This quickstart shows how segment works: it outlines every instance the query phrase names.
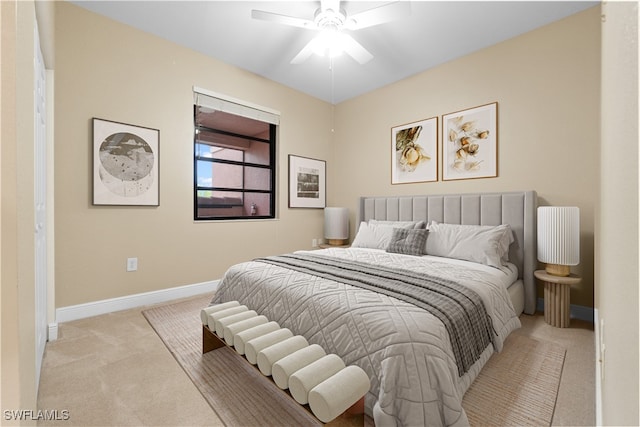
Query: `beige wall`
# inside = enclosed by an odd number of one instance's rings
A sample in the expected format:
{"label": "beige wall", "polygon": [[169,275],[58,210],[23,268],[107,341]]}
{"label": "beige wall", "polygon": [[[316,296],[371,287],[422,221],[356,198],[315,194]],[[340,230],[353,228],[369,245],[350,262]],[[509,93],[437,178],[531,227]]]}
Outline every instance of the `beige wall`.
{"label": "beige wall", "polygon": [[[34,174],[33,151],[34,128],[33,101],[34,83],[33,62],[35,12],[33,2],[1,1],[0,6],[0,19],[2,31],[0,54],[2,69],[0,80],[0,137],[2,141],[0,152],[1,170],[0,181],[2,198],[0,215],[1,235],[0,293],[1,313],[1,338],[0,345],[2,410],[36,409],[34,262],[34,207],[33,178]],[[6,421],[3,413],[3,423],[12,424]]]}
{"label": "beige wall", "polygon": [[[58,3],[56,22],[56,303],[59,307],[219,278],[230,264],[260,255],[310,247],[311,239],[322,235],[322,211],[287,209],[287,153],[328,160],[328,204],[350,206],[353,227],[359,194],[411,194],[536,189],[542,204],[573,205],[581,207],[581,264],[572,270],[583,277],[583,283],[572,290],[572,303],[593,307],[594,219],[599,183],[598,174],[600,19],[597,7],[336,106],[334,112],[329,105],[262,78],[65,3]],[[195,85],[282,111],[279,152],[279,220],[235,223],[193,223],[192,216],[191,86]],[[399,185],[390,185],[390,127],[431,117],[494,101],[499,103],[499,178]],[[91,117],[96,117],[160,129],[160,208],[91,206]],[[139,271],[127,274],[125,267],[127,257],[139,258]]]}
{"label": "beige wall", "polygon": [[[583,277],[583,283],[572,290],[572,303],[593,307],[593,234],[598,185],[600,22],[598,7],[343,103],[332,109],[329,105],[265,79],[65,3],[57,3],[56,25],[56,305],[60,307],[216,279],[233,263],[264,254],[309,248],[312,238],[322,237],[322,211],[287,209],[287,157],[289,153],[327,160],[328,204],[350,206],[353,227],[359,194],[407,194],[536,189],[542,204],[575,205],[581,208],[582,231],[581,264],[573,270]],[[279,110],[282,114],[279,143],[279,221],[194,223],[192,217],[191,89],[194,85]],[[390,185],[390,127],[439,115],[494,101],[499,103],[499,178],[399,185]],[[160,208],[91,206],[91,129],[90,118],[96,117],[160,129]],[[125,268],[127,257],[139,257],[139,271],[128,274]]]}
{"label": "beige wall", "polygon": [[[531,32],[461,58],[349,101],[339,104],[335,109],[336,131],[328,193],[333,203],[350,207],[353,231],[358,195],[370,195],[477,192],[482,191],[537,190],[540,204],[579,206],[581,211],[581,264],[571,270],[583,276],[583,283],[571,291],[572,303],[593,308],[594,232],[594,213],[597,206],[599,181],[599,150],[600,20],[599,6]],[[391,127],[488,103],[498,101],[498,141],[499,174],[498,178],[411,184],[391,185],[390,142]]]}
{"label": "beige wall", "polygon": [[602,110],[601,179],[601,209],[598,216],[596,245],[597,249],[596,304],[599,320],[604,324],[599,330],[603,362],[600,367],[602,386],[602,425],[640,425],[639,404],[639,359],[638,338],[639,330],[638,209],[638,171],[638,26],[639,12],[637,2],[608,2],[603,5]]}
{"label": "beige wall", "polygon": [[[321,210],[287,209],[287,154],[323,159],[330,155],[330,105],[258,76],[107,19],[65,2],[58,2],[56,20],[55,138],[56,242],[56,306],[62,307],[138,293],[218,279],[230,265],[262,255],[311,248],[311,239],[321,237],[323,214]],[[279,220],[246,222],[193,223],[193,85],[280,111],[278,194]],[[111,207],[91,205],[91,117],[160,129],[160,207]],[[126,272],[127,257],[138,257],[138,272]]]}

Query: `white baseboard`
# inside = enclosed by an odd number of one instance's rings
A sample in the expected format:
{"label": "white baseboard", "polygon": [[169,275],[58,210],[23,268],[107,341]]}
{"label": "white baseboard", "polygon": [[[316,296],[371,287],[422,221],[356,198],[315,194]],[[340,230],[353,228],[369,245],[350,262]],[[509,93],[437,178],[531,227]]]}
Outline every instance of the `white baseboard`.
{"label": "white baseboard", "polygon": [[[594,309],[590,307],[583,306],[571,304],[570,307],[570,318],[577,319],[589,322],[594,323]],[[544,298],[537,298],[537,303],[536,310],[544,312]]]}
{"label": "white baseboard", "polygon": [[50,323],[48,326],[48,330],[47,341],[54,341],[57,339],[58,335],[58,324],[56,323]]}
{"label": "white baseboard", "polygon": [[206,282],[137,294],[120,297],[60,308],[56,309],[56,322],[49,324],[49,341],[55,340],[57,337],[58,324],[109,313],[173,300],[202,294],[215,292],[219,284],[219,280]]}
{"label": "white baseboard", "polygon": [[602,426],[602,395],[601,391],[602,383],[601,384],[602,376],[602,364],[600,360],[601,354],[601,334],[598,310],[594,308],[595,342],[595,349],[596,353],[595,358],[595,415],[596,426]]}

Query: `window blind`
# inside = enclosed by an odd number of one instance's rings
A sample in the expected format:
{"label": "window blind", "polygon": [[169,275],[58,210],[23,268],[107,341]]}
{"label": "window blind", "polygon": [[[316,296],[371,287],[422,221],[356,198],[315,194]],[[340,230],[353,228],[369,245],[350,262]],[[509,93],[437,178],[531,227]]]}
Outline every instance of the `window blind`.
{"label": "window blind", "polygon": [[194,87],[194,105],[207,108],[257,120],[272,124],[279,125],[280,117],[280,113],[275,110],[238,100],[230,97]]}

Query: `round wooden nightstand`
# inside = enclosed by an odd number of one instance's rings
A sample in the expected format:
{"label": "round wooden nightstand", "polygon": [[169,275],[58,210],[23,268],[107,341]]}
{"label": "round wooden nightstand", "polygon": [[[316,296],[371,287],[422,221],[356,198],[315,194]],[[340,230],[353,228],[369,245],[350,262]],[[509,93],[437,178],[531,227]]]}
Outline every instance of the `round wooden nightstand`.
{"label": "round wooden nightstand", "polygon": [[544,270],[538,270],[534,272],[535,277],[544,283],[544,311],[545,321],[549,324],[555,327],[564,328],[569,327],[570,321],[570,286],[580,283],[581,278],[572,274],[569,276],[555,276],[548,273]]}

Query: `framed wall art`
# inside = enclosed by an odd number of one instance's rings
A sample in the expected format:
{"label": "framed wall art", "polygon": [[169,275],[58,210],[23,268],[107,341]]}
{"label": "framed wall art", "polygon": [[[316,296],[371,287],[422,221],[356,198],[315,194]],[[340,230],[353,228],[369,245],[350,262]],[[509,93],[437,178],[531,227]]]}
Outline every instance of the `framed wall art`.
{"label": "framed wall art", "polygon": [[289,155],[289,208],[324,208],[326,204],[326,161],[291,155]]}
{"label": "framed wall art", "polygon": [[437,181],[438,177],[437,151],[438,122],[436,117],[391,128],[391,168],[392,184]]}
{"label": "framed wall art", "polygon": [[93,117],[93,205],[159,206],[159,130],[106,120]]}
{"label": "framed wall art", "polygon": [[442,116],[442,158],[443,180],[454,180],[463,179],[497,177],[498,171],[497,146],[498,142],[497,127],[497,110],[498,102],[492,103],[448,114]]}

